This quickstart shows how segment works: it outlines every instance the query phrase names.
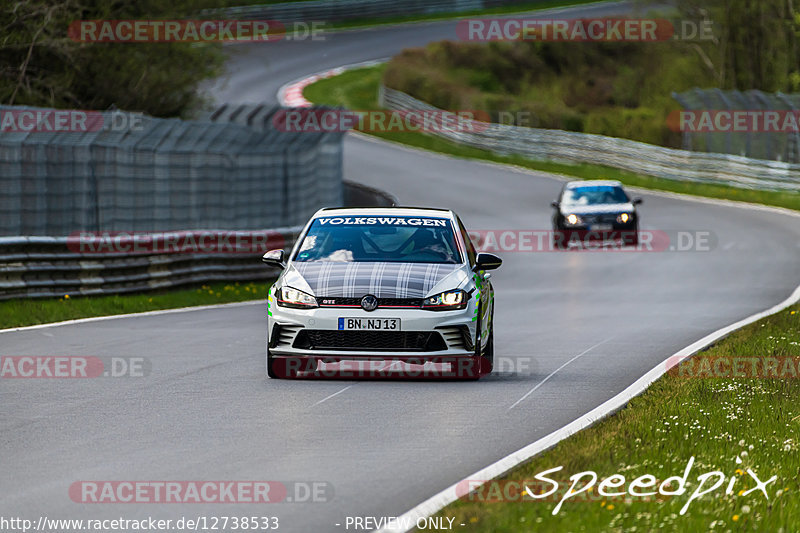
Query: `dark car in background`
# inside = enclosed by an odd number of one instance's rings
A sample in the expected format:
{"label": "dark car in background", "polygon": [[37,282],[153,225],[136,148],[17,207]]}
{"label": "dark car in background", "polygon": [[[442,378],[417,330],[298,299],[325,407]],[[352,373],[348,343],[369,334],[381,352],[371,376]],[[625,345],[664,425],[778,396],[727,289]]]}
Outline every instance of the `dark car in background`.
{"label": "dark car in background", "polygon": [[563,188],[558,200],[551,203],[555,210],[552,218],[553,228],[553,243],[556,248],[563,249],[574,243],[580,244],[597,241],[621,243],[634,246],[638,245],[639,216],[636,207],[643,202],[641,198],[630,198],[618,181],[607,180],[569,181]]}

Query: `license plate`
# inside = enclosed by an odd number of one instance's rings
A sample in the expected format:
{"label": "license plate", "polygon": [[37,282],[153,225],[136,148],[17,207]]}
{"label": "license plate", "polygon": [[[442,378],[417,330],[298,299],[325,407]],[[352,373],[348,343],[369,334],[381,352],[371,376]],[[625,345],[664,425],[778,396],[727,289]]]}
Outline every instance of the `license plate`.
{"label": "license plate", "polygon": [[353,318],[343,317],[338,319],[338,330],[377,331],[401,331],[401,326],[400,319],[394,318]]}
{"label": "license plate", "polygon": [[612,229],[612,225],[610,224],[595,224],[590,226],[590,231],[608,231]]}

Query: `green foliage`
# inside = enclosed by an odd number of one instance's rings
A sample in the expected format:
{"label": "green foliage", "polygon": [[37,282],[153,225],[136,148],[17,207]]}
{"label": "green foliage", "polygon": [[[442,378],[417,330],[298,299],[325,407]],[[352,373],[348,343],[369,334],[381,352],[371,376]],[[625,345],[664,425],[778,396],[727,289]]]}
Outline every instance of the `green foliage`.
{"label": "green foliage", "polygon": [[527,41],[514,43],[494,42],[487,45],[445,42],[434,43],[425,48],[406,50],[390,62],[384,74],[384,83],[438,107],[487,111],[494,120],[517,116],[517,112],[530,113],[529,126],[611,135],[679,147],[681,139],[666,126],[666,116],[679,105],[671,99],[670,92],[686,90],[699,83],[713,84],[713,77],[684,44],[675,42],[641,45],[634,43],[576,43]]}
{"label": "green foliage", "polygon": [[143,111],[154,116],[175,116],[183,114],[198,103],[195,88],[199,81],[217,74],[222,63],[220,46],[183,43],[82,43],[71,40],[67,35],[70,22],[84,20],[157,19],[191,18],[201,9],[214,6],[212,0],[177,0],[169,2],[158,0],[127,1],[110,3],[99,0],[29,0],[3,2],[0,8],[0,103],[7,104],[64,107],[103,110],[114,104],[120,109]]}
{"label": "green foliage", "polygon": [[792,11],[792,3],[779,0],[752,2],[745,0],[684,0],[679,3],[679,19],[712,20],[713,40],[686,42],[675,40],[653,43],[617,42],[550,42],[534,41],[492,42],[487,44],[440,42],[421,48],[405,50],[390,62],[384,74],[383,84],[408,93],[437,107],[486,111],[496,120],[523,112],[531,113],[530,126],[609,135],[673,147],[681,147],[681,137],[667,127],[667,115],[681,107],[670,95],[695,87],[800,91],[800,61],[797,38],[800,33],[800,16]]}
{"label": "green foliage", "polygon": [[695,44],[695,51],[713,73],[719,88],[745,90],[756,89],[768,92],[798,90],[797,80],[800,69],[800,52],[798,40],[800,33],[800,14],[793,9],[794,2],[783,0],[703,0],[680,0],[677,5],[682,17],[695,20],[710,19],[713,23],[714,40]]}

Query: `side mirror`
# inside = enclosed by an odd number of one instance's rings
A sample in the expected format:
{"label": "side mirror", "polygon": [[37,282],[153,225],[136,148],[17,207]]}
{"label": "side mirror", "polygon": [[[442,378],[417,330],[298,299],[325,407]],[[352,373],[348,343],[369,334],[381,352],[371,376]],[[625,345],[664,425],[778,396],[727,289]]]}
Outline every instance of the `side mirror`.
{"label": "side mirror", "polygon": [[286,267],[285,260],[285,253],[283,249],[277,249],[266,252],[262,257],[262,261],[268,265],[277,267],[282,269]]}
{"label": "side mirror", "polygon": [[643,203],[643,199],[639,197],[637,197],[632,200],[632,204],[635,205],[639,205]]}
{"label": "side mirror", "polygon": [[552,201],[550,205],[554,208],[557,209],[558,209],[560,204],[559,203],[558,201]]}
{"label": "side mirror", "polygon": [[502,259],[497,256],[493,254],[487,253],[477,253],[476,264],[473,270],[492,270],[496,269],[502,265]]}

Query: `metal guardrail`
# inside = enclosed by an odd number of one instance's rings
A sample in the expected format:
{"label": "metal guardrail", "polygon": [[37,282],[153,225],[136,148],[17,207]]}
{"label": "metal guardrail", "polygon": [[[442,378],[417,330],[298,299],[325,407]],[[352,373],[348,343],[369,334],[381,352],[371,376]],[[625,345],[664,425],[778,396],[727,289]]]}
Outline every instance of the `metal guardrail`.
{"label": "metal guardrail", "polygon": [[[214,281],[244,281],[274,279],[278,271],[263,264],[260,257],[267,249],[283,248],[289,252],[302,227],[295,227],[259,232],[247,232],[251,235],[259,233],[265,237],[263,249],[245,249],[240,252],[222,253],[169,253],[152,250],[140,252],[133,251],[131,236],[121,237],[112,247],[118,251],[99,253],[81,252],[80,234],[69,237],[0,237],[0,299],[29,298],[113,294],[165,288]],[[214,231],[179,232],[194,238],[194,242],[201,242],[203,236],[212,238],[233,233]],[[149,234],[136,234],[141,243]],[[126,248],[132,251],[119,251]]]}
{"label": "metal guardrail", "polygon": [[[76,232],[68,236],[0,237],[0,300],[19,298],[35,298],[126,293],[217,281],[245,281],[275,279],[279,271],[262,264],[260,257],[268,249],[282,248],[289,252],[303,226],[279,229],[251,231],[196,230],[164,233]],[[344,206],[396,206],[397,200],[386,192],[352,182],[344,182]],[[175,236],[183,253],[175,253],[175,246],[170,250],[170,241],[164,237]],[[214,253],[205,253],[208,243],[218,248]]]}
{"label": "metal guardrail", "polygon": [[[452,141],[503,154],[517,154],[533,159],[572,163],[587,163],[603,165],[633,172],[671,180],[721,184],[742,188],[784,191],[800,191],[800,164],[754,159],[728,154],[704,153],[666,148],[635,141],[599,135],[496,124],[482,125],[478,128],[437,129],[434,133]],[[436,112],[436,108],[403,92],[381,86],[379,100],[384,107],[399,111],[428,110]]]}
{"label": "metal guardrail", "polygon": [[427,15],[443,13],[458,13],[519,4],[531,4],[531,0],[405,0],[401,2],[394,0],[312,0],[301,2],[288,2],[204,10],[201,15],[223,15],[230,18],[276,20],[285,23],[308,21],[317,21],[334,22],[352,20],[377,19],[413,15]]}

